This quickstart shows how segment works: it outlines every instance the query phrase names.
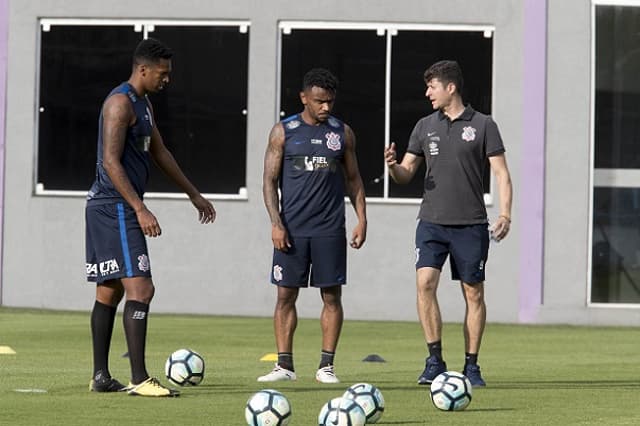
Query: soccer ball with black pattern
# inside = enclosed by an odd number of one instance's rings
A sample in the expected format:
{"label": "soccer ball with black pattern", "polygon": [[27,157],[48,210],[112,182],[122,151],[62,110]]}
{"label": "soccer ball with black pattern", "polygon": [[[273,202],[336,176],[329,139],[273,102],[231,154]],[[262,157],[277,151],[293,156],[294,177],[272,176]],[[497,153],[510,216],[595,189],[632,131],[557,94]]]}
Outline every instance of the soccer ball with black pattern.
{"label": "soccer ball with black pattern", "polygon": [[332,399],[323,406],[318,417],[318,422],[319,426],[364,426],[366,423],[366,416],[364,411],[355,400],[341,397],[337,397]]}
{"label": "soccer ball with black pattern", "polygon": [[288,400],[281,392],[271,389],[263,389],[251,396],[247,402],[245,410],[245,418],[249,426],[285,426],[289,424],[292,416],[291,406]]}
{"label": "soccer ball with black pattern", "polygon": [[447,371],[437,376],[431,384],[430,389],[431,399],[433,403],[438,409],[446,411],[457,411],[464,410],[470,404],[472,397],[472,387],[470,382],[466,376],[458,372],[452,371]]}
{"label": "soccer ball with black pattern", "polygon": [[384,411],[385,403],[383,396],[379,389],[375,386],[368,383],[358,383],[349,387],[343,395],[343,398],[352,399],[362,407],[366,417],[366,423],[369,424],[376,423],[382,416]]}
{"label": "soccer ball with black pattern", "polygon": [[177,385],[182,386],[195,386],[201,383],[204,377],[205,365],[203,358],[196,352],[190,349],[179,349],[171,354],[168,358],[165,364],[165,374],[168,380]]}

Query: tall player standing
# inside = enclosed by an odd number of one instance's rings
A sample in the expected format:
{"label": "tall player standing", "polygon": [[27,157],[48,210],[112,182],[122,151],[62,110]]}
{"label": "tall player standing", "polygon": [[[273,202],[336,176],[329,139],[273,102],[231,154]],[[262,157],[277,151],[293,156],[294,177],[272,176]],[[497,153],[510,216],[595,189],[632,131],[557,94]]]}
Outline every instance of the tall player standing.
{"label": "tall player standing", "polygon": [[[91,316],[94,365],[93,377],[89,385],[90,391],[101,392],[127,391],[131,395],[160,397],[177,396],[178,392],[162,385],[148,374],[145,363],[145,349],[149,306],[155,290],[151,277],[150,264],[145,236],[160,237],[161,229],[157,219],[142,201],[149,172],[149,157],[186,193],[197,210],[199,221],[204,224],[214,222],[216,215],[213,205],[203,197],[183,173],[172,155],[165,146],[154,120],[152,106],[146,94],[161,91],[169,82],[172,51],[159,41],[149,38],[140,42],[134,52],[132,72],[129,79],[112,90],[105,100],[100,114],[97,153],[96,178],[88,194],[86,208],[86,263],[88,280],[96,283],[96,299]],[[123,320],[131,368],[131,383],[126,387],[111,376],[108,366],[109,349],[117,306],[126,293]]]}
{"label": "tall player standing", "polygon": [[349,126],[331,115],[338,84],[337,79],[326,69],[312,69],[304,77],[300,98],[304,108],[302,113],[291,116],[276,124],[271,131],[264,161],[263,188],[264,201],[272,224],[273,258],[271,282],[277,286],[277,300],[274,315],[274,328],[279,361],[271,372],[257,379],[261,382],[296,380],[293,359],[293,337],[297,323],[296,302],[300,288],[309,285],[320,288],[323,305],[320,319],[322,332],[322,350],[316,378],[321,383],[339,383],[334,370],[334,358],[343,321],[343,309],[341,301],[341,286],[346,283],[346,240],[344,195],[348,195],[359,220],[352,233],[350,245],[357,250],[365,243],[367,226],[364,188],[358,167],[355,148],[355,135]]}

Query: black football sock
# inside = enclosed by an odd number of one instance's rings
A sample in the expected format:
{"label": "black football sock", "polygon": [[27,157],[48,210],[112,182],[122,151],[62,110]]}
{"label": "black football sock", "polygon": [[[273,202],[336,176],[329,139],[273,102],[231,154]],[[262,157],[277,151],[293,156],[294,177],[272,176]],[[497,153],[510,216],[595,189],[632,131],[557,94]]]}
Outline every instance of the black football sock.
{"label": "black football sock", "polygon": [[149,378],[146,368],[145,361],[145,350],[147,326],[147,318],[149,309],[149,305],[141,302],[130,300],[125,303],[124,309],[123,320],[131,367],[132,379],[132,384],[138,384]]}
{"label": "black football sock", "polygon": [[335,352],[328,351],[326,350],[322,350],[321,353],[321,358],[319,366],[319,369],[331,365],[335,364],[334,363]]}
{"label": "black football sock", "polygon": [[466,353],[465,354],[465,365],[473,365],[477,364],[478,354]]}
{"label": "black football sock", "polygon": [[95,301],[91,316],[91,327],[93,350],[93,361],[94,365],[93,378],[100,374],[104,377],[110,377],[108,365],[108,360],[114,322],[117,308]]}
{"label": "black football sock", "polygon": [[294,369],[293,358],[293,354],[289,352],[278,352],[278,365],[283,368],[291,371],[295,371]]}
{"label": "black football sock", "polygon": [[438,359],[442,360],[442,345],[440,339],[439,341],[428,343],[427,344],[430,356],[434,356]]}

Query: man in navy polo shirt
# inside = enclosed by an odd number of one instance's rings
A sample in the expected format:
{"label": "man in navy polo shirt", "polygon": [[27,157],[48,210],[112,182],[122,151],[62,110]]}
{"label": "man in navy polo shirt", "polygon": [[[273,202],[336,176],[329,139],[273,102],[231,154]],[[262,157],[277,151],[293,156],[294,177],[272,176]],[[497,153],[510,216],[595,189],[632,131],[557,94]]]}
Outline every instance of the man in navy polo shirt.
{"label": "man in navy polo shirt", "polygon": [[[453,279],[460,281],[466,304],[464,327],[465,349],[465,365],[463,371],[473,386],[485,386],[477,361],[486,319],[486,308],[484,300],[485,267],[488,256],[489,237],[499,241],[507,235],[511,220],[512,185],[505,157],[505,149],[496,124],[491,117],[475,111],[471,106],[465,106],[462,99],[463,79],[458,62],[446,60],[435,63],[425,71],[426,94],[435,112],[419,120],[410,137],[408,148],[401,162],[397,163],[395,145],[391,144],[384,152],[390,175],[396,183],[405,184],[412,179],[422,161],[426,162],[423,198],[416,230],[416,269],[418,313],[429,352],[424,370],[417,380],[420,385],[429,384],[439,374],[447,370],[442,354],[441,334],[442,322],[437,296],[437,290],[442,266],[449,255]],[[488,220],[483,195],[483,173],[487,158],[496,180],[499,196],[500,215],[487,232]]]}

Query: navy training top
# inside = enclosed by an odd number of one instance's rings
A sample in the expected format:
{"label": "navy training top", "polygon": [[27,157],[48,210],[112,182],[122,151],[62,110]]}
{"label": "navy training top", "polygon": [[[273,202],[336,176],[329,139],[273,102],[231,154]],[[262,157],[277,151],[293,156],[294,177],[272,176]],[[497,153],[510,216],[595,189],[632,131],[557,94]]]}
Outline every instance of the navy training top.
{"label": "navy training top", "polygon": [[[153,118],[147,96],[138,96],[129,82],[124,82],[111,91],[105,100],[115,94],[121,93],[127,95],[133,107],[136,118],[135,123],[127,129],[126,138],[121,160],[122,165],[137,195],[142,199],[149,174],[149,149],[153,125]],[[103,165],[103,114],[101,109],[99,120],[97,151],[96,178],[87,195],[87,204],[102,204],[120,202],[125,202],[120,193],[116,190]]]}
{"label": "navy training top", "polygon": [[285,140],[283,160],[280,178],[281,202],[281,218],[290,235],[294,237],[317,237],[345,235],[344,179],[342,169],[345,146],[344,123],[331,115],[326,122],[315,125],[306,124],[299,113],[281,121],[285,131]]}

